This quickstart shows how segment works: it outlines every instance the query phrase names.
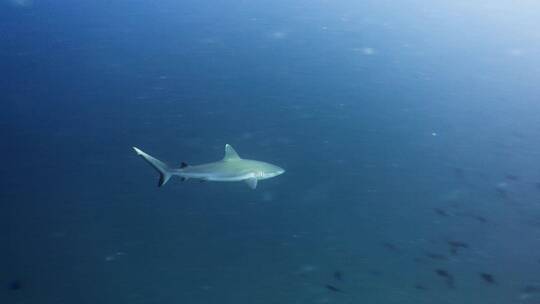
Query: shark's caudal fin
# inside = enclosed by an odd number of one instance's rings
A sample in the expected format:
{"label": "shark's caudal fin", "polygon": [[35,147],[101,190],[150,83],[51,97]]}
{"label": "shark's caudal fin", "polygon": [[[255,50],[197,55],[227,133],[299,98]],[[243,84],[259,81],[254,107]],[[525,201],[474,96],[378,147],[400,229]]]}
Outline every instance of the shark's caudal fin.
{"label": "shark's caudal fin", "polygon": [[158,186],[160,187],[165,184],[166,184],[168,180],[172,177],[171,169],[164,163],[157,159],[147,154],[141,150],[135,147],[133,147],[136,153],[140,156],[149,164],[160,174],[159,179]]}

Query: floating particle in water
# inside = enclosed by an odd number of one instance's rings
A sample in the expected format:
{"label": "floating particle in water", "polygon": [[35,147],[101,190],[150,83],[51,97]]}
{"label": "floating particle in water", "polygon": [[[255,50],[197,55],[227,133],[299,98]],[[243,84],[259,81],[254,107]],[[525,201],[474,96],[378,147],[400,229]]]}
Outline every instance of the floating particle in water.
{"label": "floating particle in water", "polygon": [[368,55],[374,55],[376,53],[375,49],[374,49],[370,47],[365,47],[361,49],[362,54],[370,56]]}
{"label": "floating particle in water", "polygon": [[495,188],[497,195],[502,198],[507,198],[508,196],[508,184],[505,182],[501,182],[497,184]]}
{"label": "floating particle in water", "polygon": [[383,273],[379,270],[375,269],[372,269],[368,270],[368,273],[373,276],[379,276]]}
{"label": "floating particle in water", "polygon": [[509,55],[516,57],[519,57],[523,55],[524,53],[524,51],[522,49],[518,48],[513,48],[508,51]]}
{"label": "floating particle in water", "polygon": [[280,31],[276,31],[269,34],[272,39],[278,40],[285,39],[287,37],[287,33]]}
{"label": "floating particle in water", "polygon": [[126,254],[123,252],[116,252],[116,253],[106,256],[105,259],[106,262],[111,262],[116,260],[120,257]]}
{"label": "floating particle in water", "polygon": [[370,47],[361,47],[359,48],[353,48],[352,50],[361,54],[367,56],[375,55],[376,53],[375,49]]}
{"label": "floating particle in water", "polygon": [[32,0],[8,0],[8,3],[12,4],[13,6],[20,7],[28,7],[32,6],[33,2]]}
{"label": "floating particle in water", "polygon": [[314,272],[318,270],[318,267],[317,267],[313,265],[304,265],[300,267],[299,270],[295,271],[294,274],[302,276],[306,276],[309,274]]}
{"label": "floating particle in water", "polygon": [[274,200],[274,194],[270,192],[264,192],[262,195],[262,201],[266,202],[270,202]]}

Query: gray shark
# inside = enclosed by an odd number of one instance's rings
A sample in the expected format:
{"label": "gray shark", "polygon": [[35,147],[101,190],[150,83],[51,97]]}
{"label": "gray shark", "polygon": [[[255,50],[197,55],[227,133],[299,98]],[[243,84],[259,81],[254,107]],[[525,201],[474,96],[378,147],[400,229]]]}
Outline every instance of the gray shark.
{"label": "gray shark", "polygon": [[139,149],[133,146],[134,151],[154,168],[160,174],[158,185],[159,187],[165,184],[173,176],[179,176],[182,180],[191,179],[199,179],[205,181],[213,181],[228,182],[243,181],[247,183],[250,188],[255,189],[257,186],[258,180],[262,180],[274,177],[284,173],[285,170],[277,166],[265,162],[241,158],[233,148],[228,143],[225,147],[225,154],[222,160],[204,164],[191,166],[184,163],[178,168],[172,168],[164,163]]}

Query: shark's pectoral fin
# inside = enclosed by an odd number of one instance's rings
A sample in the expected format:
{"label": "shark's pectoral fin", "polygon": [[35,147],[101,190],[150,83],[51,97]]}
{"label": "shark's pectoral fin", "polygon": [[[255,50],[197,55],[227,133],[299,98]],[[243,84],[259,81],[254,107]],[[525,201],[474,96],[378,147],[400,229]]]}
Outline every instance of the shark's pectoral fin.
{"label": "shark's pectoral fin", "polygon": [[244,181],[248,184],[247,185],[252,189],[255,189],[257,186],[257,179],[255,178],[249,178]]}

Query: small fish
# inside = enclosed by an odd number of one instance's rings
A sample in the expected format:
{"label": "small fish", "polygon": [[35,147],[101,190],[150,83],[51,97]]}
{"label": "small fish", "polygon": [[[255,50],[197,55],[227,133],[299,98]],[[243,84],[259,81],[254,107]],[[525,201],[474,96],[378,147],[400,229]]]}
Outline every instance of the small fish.
{"label": "small fish", "polygon": [[414,287],[416,288],[414,289],[421,290],[427,290],[427,289],[424,285],[420,284],[416,284]]}
{"label": "small fish", "polygon": [[435,211],[437,215],[444,217],[447,217],[448,215],[448,214],[445,210],[438,208],[434,208],[434,212]]}
{"label": "small fish", "polygon": [[493,275],[488,273],[480,273],[481,278],[487,283],[492,284],[496,284],[496,282]]}
{"label": "small fish", "polygon": [[455,288],[454,279],[452,275],[448,272],[446,270],[440,269],[436,269],[435,271],[437,275],[443,278],[444,278],[446,283],[449,288]]}
{"label": "small fish", "polygon": [[334,279],[338,281],[343,281],[343,275],[341,271],[337,270],[336,270],[333,275]]}
{"label": "small fish", "polygon": [[344,292],[340,289],[332,285],[328,284],[327,285],[326,283],[325,288],[333,292],[339,293],[343,293]]}

